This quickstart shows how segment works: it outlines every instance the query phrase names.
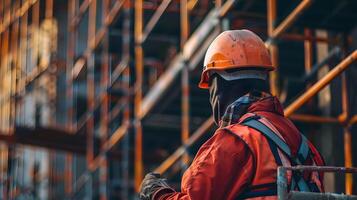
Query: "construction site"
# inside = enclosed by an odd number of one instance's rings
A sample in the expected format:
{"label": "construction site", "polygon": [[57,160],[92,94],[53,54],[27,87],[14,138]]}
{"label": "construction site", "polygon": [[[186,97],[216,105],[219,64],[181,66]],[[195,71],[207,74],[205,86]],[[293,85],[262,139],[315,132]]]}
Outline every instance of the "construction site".
{"label": "construction site", "polygon": [[[160,173],[175,190],[180,191],[181,176],[190,165],[201,145],[212,136],[218,127],[214,124],[208,91],[197,88],[201,75],[205,52],[214,39],[224,30],[249,29],[263,39],[277,70],[269,75],[270,91],[282,102],[285,116],[292,120],[297,127],[319,150],[328,166],[352,168],[357,165],[357,1],[351,0],[131,0],[0,0],[0,199],[102,199],[137,199],[141,182],[146,174],[153,171]],[[352,173],[341,173],[336,169],[324,174],[325,191],[338,194],[357,195],[357,176]]]}

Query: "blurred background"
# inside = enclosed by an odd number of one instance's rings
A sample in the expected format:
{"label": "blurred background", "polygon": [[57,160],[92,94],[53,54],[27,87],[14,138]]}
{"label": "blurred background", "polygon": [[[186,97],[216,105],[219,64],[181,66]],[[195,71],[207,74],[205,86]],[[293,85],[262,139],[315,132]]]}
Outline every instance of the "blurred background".
{"label": "blurred background", "polygon": [[[41,0],[0,0],[0,199],[134,199],[142,178],[146,173],[154,170],[163,174],[172,186],[179,189],[181,176],[192,160],[200,145],[213,134],[217,127],[213,124],[207,92],[197,88],[204,54],[208,46],[220,32],[230,29],[250,29],[263,38],[278,69],[270,78],[272,94],[276,94],[286,108],[285,113],[296,123],[298,127],[319,149],[325,158],[327,165],[352,167],[357,161],[357,96],[356,91],[357,67],[357,1],[353,0],[234,0]],[[332,192],[357,193],[356,176],[340,174],[325,174],[326,190]]]}

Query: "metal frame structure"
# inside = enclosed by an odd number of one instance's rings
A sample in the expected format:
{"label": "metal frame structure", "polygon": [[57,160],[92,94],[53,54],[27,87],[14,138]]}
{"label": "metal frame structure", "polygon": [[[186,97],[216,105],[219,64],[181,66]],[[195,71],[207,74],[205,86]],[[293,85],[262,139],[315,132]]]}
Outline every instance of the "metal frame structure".
{"label": "metal frame structure", "polygon": [[[14,158],[16,144],[27,144],[65,150],[63,177],[66,198],[76,198],[80,195],[90,198],[110,199],[113,194],[109,190],[118,175],[111,176],[111,167],[115,166],[114,159],[121,159],[120,194],[114,194],[123,199],[129,199],[132,192],[138,190],[145,171],[145,162],[143,120],[158,105],[177,78],[180,78],[181,98],[181,146],[153,171],[164,173],[181,160],[180,169],[184,170],[192,162],[187,149],[200,140],[213,125],[213,119],[209,118],[196,130],[191,133],[191,99],[190,76],[202,59],[206,50],[215,37],[224,29],[221,24],[232,7],[239,6],[242,2],[235,0],[216,0],[212,10],[207,9],[203,19],[195,29],[191,30],[191,17],[197,14],[192,12],[199,3],[195,0],[172,0],[154,1],[146,5],[144,0],[82,0],[72,0],[66,2],[64,22],[56,21],[58,2],[51,0],[2,0],[0,4],[0,38],[1,50],[0,79],[7,79],[9,87],[0,85],[7,90],[0,91],[0,133],[6,136],[0,138],[9,145],[1,148],[1,159],[11,163]],[[314,84],[310,81],[313,73],[317,72],[324,62],[313,65],[313,43],[318,42],[333,44],[340,43],[332,38],[313,36],[311,29],[305,28],[303,35],[287,33],[288,29],[294,26],[294,22],[311,6],[313,0],[303,0],[277,25],[277,0],[267,0],[267,31],[268,38],[265,43],[270,50],[274,65],[279,65],[279,54],[278,41],[283,40],[303,42],[307,85],[305,93],[299,97],[285,109],[285,115],[296,121],[311,123],[328,123],[341,124],[344,131],[344,143],[345,167],[352,167],[352,151],[351,126],[357,123],[357,116],[350,113],[345,70],[357,61],[357,50],[347,56],[324,77]],[[53,92],[55,86],[41,84],[39,80],[57,80],[63,71],[65,75],[65,96],[60,99],[65,101],[65,122],[59,125],[66,127],[63,140],[77,140],[67,145],[53,145],[51,138],[39,138],[45,145],[29,140],[23,135],[18,135],[20,122],[26,122],[25,117],[21,117],[25,104],[23,100],[32,88],[36,91],[44,87],[48,94],[49,107],[53,108],[56,97],[61,95]],[[145,67],[145,54],[148,50],[145,44],[151,37],[165,12],[178,12],[180,33],[178,52],[148,90],[143,90],[146,78]],[[329,117],[294,113],[299,109],[341,73],[342,114],[336,117]],[[47,54],[41,54],[39,37],[28,38],[29,34],[41,34],[33,30],[40,30],[45,18],[65,29],[65,54],[62,59],[53,59],[54,55],[50,55],[50,61],[42,65],[38,60],[45,59]],[[12,172],[9,168],[7,174],[0,172],[3,177],[9,177],[8,184],[0,187],[4,192],[3,199],[13,198],[19,195],[16,187],[10,187],[14,181],[9,178]],[[284,100],[284,90],[278,87],[279,73],[273,73],[270,80],[272,93]],[[60,110],[51,109],[47,124],[34,124],[35,129],[30,131],[38,132],[41,126],[49,126],[58,131],[55,116]],[[110,51],[112,34],[120,34],[120,55],[114,55]],[[346,194],[352,194],[352,174],[346,174]],[[86,165],[84,170],[78,170],[81,156],[73,153],[85,152]],[[55,160],[58,156],[51,151],[49,160]],[[341,52],[336,50],[331,52],[327,59]],[[86,148],[75,148],[74,145],[85,143]],[[78,106],[83,106],[85,111],[80,114]],[[134,169],[132,172],[129,163],[133,163]],[[148,11],[152,14],[146,22]],[[51,54],[59,52],[57,47]],[[133,149],[129,148],[133,138]],[[40,13],[41,9],[45,9],[45,14]],[[54,132],[51,128],[46,131]]]}
{"label": "metal frame structure", "polygon": [[311,199],[321,199],[319,200],[328,199],[333,199],[337,200],[341,199],[350,199],[352,200],[357,199],[357,196],[353,195],[349,195],[330,193],[322,193],[304,192],[292,191],[288,192],[288,188],[287,171],[291,171],[293,172],[297,171],[301,172],[306,171],[313,171],[327,173],[327,172],[342,173],[346,173],[350,174],[353,173],[357,173],[357,168],[332,167],[310,166],[295,166],[293,167],[279,167],[277,170],[278,177],[277,180],[277,186],[278,200],[288,200]]}
{"label": "metal frame structure", "polygon": [[[73,53],[67,57],[69,58],[67,67],[69,67],[67,80],[68,86],[68,90],[67,94],[69,102],[73,101],[73,82],[82,70],[87,70],[87,103],[88,111],[83,116],[83,120],[76,124],[75,130],[78,131],[81,127],[85,127],[87,140],[87,152],[86,156],[88,168],[88,171],[81,175],[74,185],[75,191],[71,190],[72,180],[68,180],[68,195],[71,197],[73,192],[78,192],[82,185],[87,183],[92,184],[92,176],[95,171],[99,169],[99,199],[108,199],[108,178],[109,174],[108,169],[109,165],[107,157],[110,150],[123,138],[128,131],[130,122],[129,97],[125,96],[122,100],[115,104],[113,109],[109,111],[109,106],[111,96],[108,91],[121,79],[121,88],[125,94],[130,93],[130,70],[128,66],[129,58],[129,47],[130,37],[128,9],[129,9],[129,2],[124,0],[118,1],[89,1],[87,0],[78,5],[78,1],[71,1],[69,10],[73,13],[69,17],[70,21],[69,26],[71,39],[69,43],[69,52]],[[124,14],[124,21],[122,29],[122,60],[111,69],[112,65],[108,51],[109,47],[109,28],[117,17],[122,9]],[[78,37],[78,31],[81,21],[86,12],[88,13],[88,38],[87,47],[77,61],[73,61],[74,56],[76,36]],[[100,91],[99,96],[96,92],[95,73],[95,62],[96,50],[101,45],[102,51],[100,56],[101,64],[100,69],[101,73],[100,82]],[[100,109],[99,135],[101,145],[98,153],[95,152],[95,123],[94,116],[97,109]],[[120,111],[122,112],[123,118],[120,126],[113,130],[109,130],[109,122],[116,118]],[[68,121],[70,130],[73,122],[73,102],[68,109]],[[102,15],[102,21],[100,27],[96,27],[98,16]],[[97,13],[97,3],[102,3],[102,9],[101,14]],[[122,190],[124,197],[128,192],[128,186]],[[124,166],[128,163],[128,156],[124,156]],[[67,166],[73,166],[69,157]],[[128,180],[128,175],[123,174],[124,180]],[[86,182],[82,182],[83,178],[88,178]],[[123,150],[127,153],[128,147]],[[125,105],[123,108],[121,102]],[[76,6],[78,10],[76,13]]]}
{"label": "metal frame structure", "polygon": [[[315,95],[328,84],[338,75],[348,68],[351,64],[355,62],[357,58],[357,51],[355,50],[346,58],[323,78],[311,87],[302,95],[287,107],[284,111],[285,115],[292,118],[294,120],[308,122],[330,123],[330,122],[342,124],[344,129],[345,153],[345,163],[346,167],[352,167],[352,156],[350,126],[354,123],[349,116],[347,107],[348,103],[345,75],[343,75],[342,93],[343,101],[342,100],[343,113],[337,118],[328,118],[315,116],[299,115],[291,115],[296,111],[305,103]],[[267,0],[268,8],[268,30],[269,38],[266,42],[266,45],[270,48],[272,56],[273,63],[277,65],[278,55],[276,46],[274,42],[284,31],[288,29],[297,18],[311,4],[311,0],[303,0],[286,18],[274,29],[274,24],[276,16],[276,0]],[[213,125],[213,121],[210,117],[202,126],[199,130],[192,135],[188,142],[184,144],[159,166],[155,171],[159,173],[163,173],[177,161],[184,153],[186,148],[187,148],[193,144]],[[350,174],[346,174],[346,194],[352,194],[352,177]],[[273,94],[278,94],[278,90],[276,87],[276,75],[272,74],[271,87]],[[311,40],[304,40],[305,42],[309,42]],[[309,58],[310,62],[311,64],[311,58]]]}

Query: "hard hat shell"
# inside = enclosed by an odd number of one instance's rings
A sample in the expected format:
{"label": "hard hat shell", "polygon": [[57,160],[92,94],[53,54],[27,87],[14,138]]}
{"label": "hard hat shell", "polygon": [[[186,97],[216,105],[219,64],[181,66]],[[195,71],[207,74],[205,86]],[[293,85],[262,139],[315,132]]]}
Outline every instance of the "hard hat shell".
{"label": "hard hat shell", "polygon": [[275,70],[275,66],[272,65],[271,59],[268,50],[265,45],[263,41],[254,33],[248,30],[228,30],[230,31],[225,31],[216,37],[209,47],[205,55],[203,73],[202,71],[199,87],[205,89],[209,88],[208,82],[210,73],[209,72],[213,70],[216,71],[232,69],[259,69],[268,71]]}

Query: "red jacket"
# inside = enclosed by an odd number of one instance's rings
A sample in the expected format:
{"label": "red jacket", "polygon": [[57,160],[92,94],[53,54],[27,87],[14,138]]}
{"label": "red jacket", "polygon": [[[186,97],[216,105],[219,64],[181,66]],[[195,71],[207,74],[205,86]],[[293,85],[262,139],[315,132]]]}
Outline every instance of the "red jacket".
{"label": "red jacket", "polygon": [[[238,124],[233,124],[222,129],[218,129],[212,137],[202,145],[193,161],[191,165],[183,175],[181,185],[181,192],[175,192],[168,190],[160,190],[154,194],[154,199],[196,199],[200,200],[213,199],[235,199],[247,188],[252,185],[252,181],[256,181],[253,177],[261,177],[262,183],[267,179],[271,179],[276,182],[276,165],[270,168],[264,163],[271,162],[273,157],[271,151],[265,149],[270,148],[265,137],[252,139],[254,144],[250,148],[245,139],[231,133],[233,131],[248,135],[256,135],[252,129]],[[289,146],[293,155],[296,155],[301,139],[300,133],[290,120],[284,117],[282,107],[278,100],[273,97],[269,97],[256,102],[249,106],[248,113],[254,113],[269,120],[279,132]],[[323,165],[322,158],[310,142],[309,145],[312,152],[317,157],[313,159],[317,165]]]}

